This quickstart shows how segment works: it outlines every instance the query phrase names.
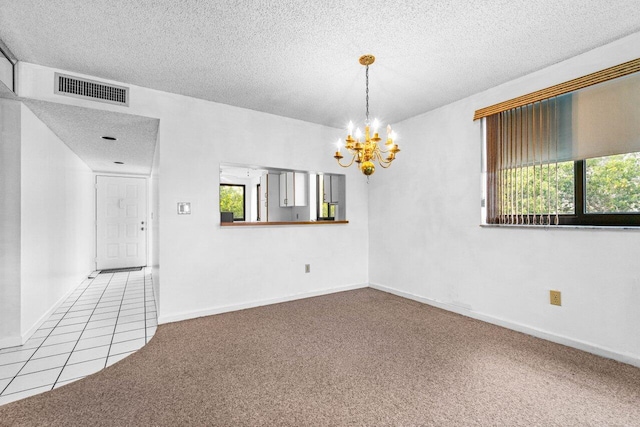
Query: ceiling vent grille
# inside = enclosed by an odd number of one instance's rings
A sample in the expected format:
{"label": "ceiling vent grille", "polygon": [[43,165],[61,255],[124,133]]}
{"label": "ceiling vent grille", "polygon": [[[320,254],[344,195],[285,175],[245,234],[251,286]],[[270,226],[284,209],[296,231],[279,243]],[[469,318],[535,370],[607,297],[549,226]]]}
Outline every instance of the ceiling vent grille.
{"label": "ceiling vent grille", "polygon": [[57,73],[55,73],[55,93],[62,95],[108,103],[124,106],[128,106],[129,102],[129,88],[120,86],[110,85],[99,82]]}

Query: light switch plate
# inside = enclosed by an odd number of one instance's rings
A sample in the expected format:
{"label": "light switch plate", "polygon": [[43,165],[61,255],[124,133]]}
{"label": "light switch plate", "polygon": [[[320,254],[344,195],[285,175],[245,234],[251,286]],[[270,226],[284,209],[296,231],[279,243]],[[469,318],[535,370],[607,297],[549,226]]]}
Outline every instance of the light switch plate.
{"label": "light switch plate", "polygon": [[178,214],[181,215],[190,215],[191,213],[191,206],[190,202],[178,202],[177,205]]}

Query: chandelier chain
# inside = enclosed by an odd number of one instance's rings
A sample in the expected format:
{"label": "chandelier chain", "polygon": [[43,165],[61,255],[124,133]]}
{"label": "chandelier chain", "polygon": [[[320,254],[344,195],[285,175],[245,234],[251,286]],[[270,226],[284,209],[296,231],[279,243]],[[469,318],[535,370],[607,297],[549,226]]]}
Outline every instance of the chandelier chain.
{"label": "chandelier chain", "polygon": [[369,67],[367,64],[366,69],[366,119],[367,125],[369,122]]}

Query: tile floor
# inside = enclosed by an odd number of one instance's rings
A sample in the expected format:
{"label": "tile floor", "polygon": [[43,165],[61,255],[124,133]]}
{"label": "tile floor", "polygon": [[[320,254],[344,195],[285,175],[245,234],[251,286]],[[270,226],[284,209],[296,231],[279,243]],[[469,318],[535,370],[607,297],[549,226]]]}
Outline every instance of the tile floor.
{"label": "tile floor", "polygon": [[87,376],[115,363],[139,349],[151,339],[157,327],[157,316],[150,271],[143,269],[139,271],[100,274],[83,282],[34,334],[24,345],[0,350],[0,405],[59,387]]}

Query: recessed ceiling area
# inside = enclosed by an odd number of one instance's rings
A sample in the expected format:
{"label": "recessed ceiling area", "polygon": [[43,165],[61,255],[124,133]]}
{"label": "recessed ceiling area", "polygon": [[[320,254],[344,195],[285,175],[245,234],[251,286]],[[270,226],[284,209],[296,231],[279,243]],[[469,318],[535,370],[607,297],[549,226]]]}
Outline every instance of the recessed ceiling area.
{"label": "recessed ceiling area", "polygon": [[361,54],[374,54],[377,60],[370,68],[371,116],[392,124],[543,68],[640,30],[640,8],[637,0],[561,0],[511,1],[457,0],[451,1],[431,0],[313,1],[285,0],[262,2],[248,0],[204,2],[198,0],[166,1],[142,1],[116,0],[97,2],[23,0],[0,2],[0,37],[19,60],[137,85],[341,128],[350,120],[361,121],[364,115],[364,68],[357,62]]}
{"label": "recessed ceiling area", "polygon": [[[23,99],[24,104],[43,122],[82,160],[95,172],[150,175],[156,143],[159,123],[158,119],[54,103],[27,99]],[[117,137],[115,141],[106,140],[101,137],[106,135]],[[120,161],[124,164],[115,164]]]}

